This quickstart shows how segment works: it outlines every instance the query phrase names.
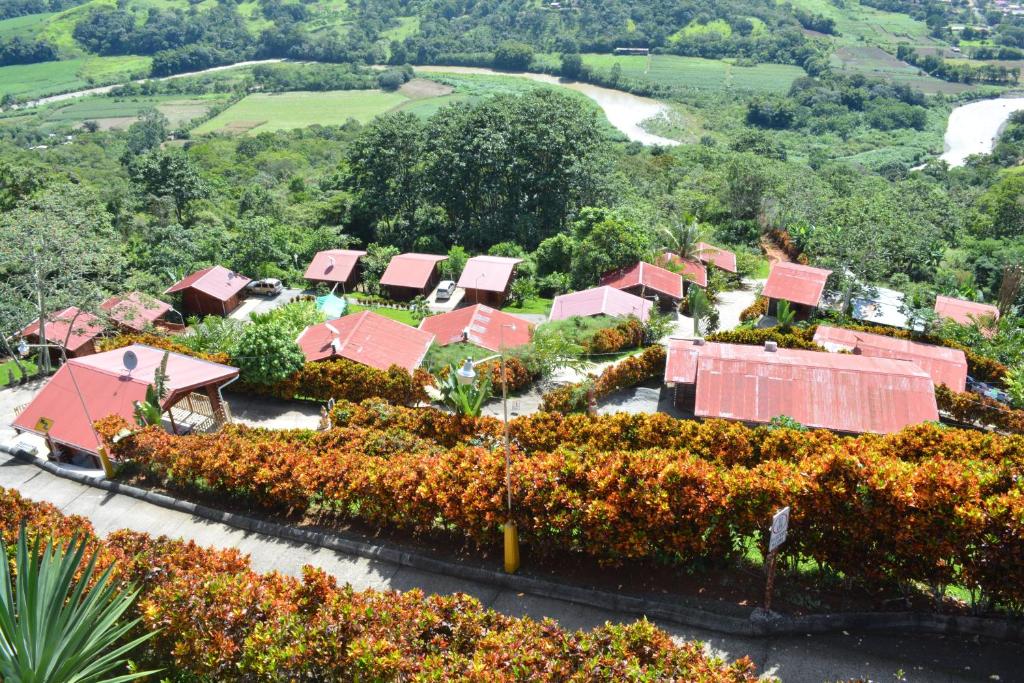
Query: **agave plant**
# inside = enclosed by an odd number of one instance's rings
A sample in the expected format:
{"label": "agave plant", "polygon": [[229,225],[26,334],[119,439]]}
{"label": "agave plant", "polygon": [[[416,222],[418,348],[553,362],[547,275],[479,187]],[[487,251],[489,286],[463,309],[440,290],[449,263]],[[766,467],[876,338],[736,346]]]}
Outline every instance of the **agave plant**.
{"label": "agave plant", "polygon": [[438,392],[442,401],[453,409],[457,414],[474,417],[481,415],[483,404],[490,398],[492,385],[491,380],[489,376],[479,378],[476,382],[464,385],[458,382],[456,365],[452,364],[446,374],[442,377],[438,376],[435,380]]}
{"label": "agave plant", "polygon": [[8,683],[115,683],[134,680],[155,672],[117,673],[126,670],[127,654],[156,633],[149,633],[127,642],[121,642],[139,621],[122,621],[122,617],[137,595],[137,591],[123,588],[112,580],[112,566],[95,578],[96,560],[95,554],[76,577],[86,550],[86,540],[75,537],[66,548],[48,543],[41,550],[38,535],[30,545],[23,525],[17,541],[15,563],[17,574],[12,583],[6,546],[0,538],[0,679]]}

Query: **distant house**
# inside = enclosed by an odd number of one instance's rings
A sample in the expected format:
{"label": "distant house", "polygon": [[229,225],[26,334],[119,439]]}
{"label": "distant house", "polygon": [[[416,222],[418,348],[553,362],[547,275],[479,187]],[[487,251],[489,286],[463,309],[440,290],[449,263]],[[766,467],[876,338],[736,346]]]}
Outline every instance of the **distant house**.
{"label": "distant house", "polygon": [[[96,353],[95,340],[103,331],[103,325],[96,316],[73,306],[46,316],[45,339],[40,338],[40,326],[38,318],[21,330],[18,334],[30,344],[48,344],[63,347],[65,353],[68,358],[82,357]],[[54,362],[61,360],[63,355],[58,349],[52,347],[49,351],[51,358]]]}
{"label": "distant house", "polygon": [[1000,316],[999,309],[992,305],[953,298],[939,295],[936,299],[934,310],[939,318],[951,320],[959,324],[969,326],[977,324],[979,321],[984,322],[987,318],[997,322]]}
{"label": "distant house", "polygon": [[298,337],[297,342],[308,362],[312,362],[343,358],[385,371],[392,366],[398,366],[411,372],[421,364],[434,339],[434,335],[369,311],[363,311],[306,328]]}
{"label": "distant house", "polygon": [[631,266],[606,274],[601,280],[600,285],[616,288],[643,298],[657,297],[660,307],[668,310],[676,308],[684,296],[683,276],[660,267],[644,262],[639,262]]}
{"label": "distant house", "polygon": [[531,341],[533,326],[521,318],[484,305],[478,304],[453,311],[425,318],[420,324],[419,330],[435,335],[435,341],[440,347],[464,341],[496,352],[525,345]]}
{"label": "distant house", "polygon": [[635,47],[619,47],[614,49],[614,55],[625,55],[648,56],[650,51],[649,48]]}
{"label": "distant house", "polygon": [[361,270],[359,264],[359,260],[366,255],[365,251],[337,249],[319,251],[313,258],[305,273],[304,278],[308,281],[315,284],[325,284],[333,288],[340,287],[343,292],[352,292],[361,279]]}
{"label": "distant house", "polygon": [[602,286],[594,288],[556,296],[553,302],[549,318],[553,321],[566,319],[572,317],[585,317],[599,315],[618,317],[634,316],[641,321],[647,321],[653,306],[652,301],[609,286]]}
{"label": "distant house", "polygon": [[[146,391],[163,359],[166,351],[135,343],[129,347],[69,360],[53,377],[14,421],[13,426],[19,431],[46,435],[70,456],[82,453],[96,455],[99,443],[92,423],[109,415],[119,415],[134,424],[134,402],[145,400]],[[166,396],[160,403],[171,429],[179,432],[200,429],[214,429],[231,419],[219,390],[238,376],[238,369],[170,351],[167,366]],[[125,352],[130,350],[138,361],[134,368],[124,367]]]}
{"label": "distant house", "polygon": [[100,304],[100,308],[105,311],[113,323],[122,330],[130,332],[141,332],[149,325],[154,325],[159,321],[163,321],[166,314],[173,309],[170,304],[138,292],[132,292],[125,294],[112,296]]}
{"label": "distant house", "polygon": [[463,301],[474,304],[481,303],[499,309],[504,305],[509,293],[516,267],[523,259],[494,256],[476,256],[468,260],[457,285],[465,290]]}
{"label": "distant house", "polygon": [[381,278],[380,283],[392,301],[407,301],[421,295],[427,297],[440,281],[440,275],[437,265],[449,258],[445,256],[414,253],[398,254],[392,258]]}
{"label": "distant house", "polygon": [[776,315],[778,301],[786,300],[790,303],[798,319],[806,319],[820,305],[826,282],[832,271],[794,263],[775,262],[761,294],[769,300],[768,315]]}
{"label": "distant house", "polygon": [[698,260],[685,259],[674,253],[667,252],[662,255],[662,260],[658,263],[667,264],[672,264],[677,268],[684,279],[684,291],[688,291],[689,285],[695,285],[706,289],[708,279],[707,270],[704,264]]}
{"label": "distant house", "polygon": [[707,264],[712,265],[728,272],[734,273],[738,273],[736,253],[702,242],[698,242],[696,246],[697,253],[699,260]]}
{"label": "distant house", "polygon": [[182,293],[182,306],[186,312],[196,315],[217,315],[226,316],[241,304],[243,291],[251,279],[218,265],[194,272],[166,290],[165,294]]}
{"label": "distant house", "polygon": [[764,347],[706,342],[702,340],[670,340],[664,380],[675,391],[674,403],[682,413],[700,418],[719,418],[739,421],[752,425],[768,424],[776,417],[787,416],[808,427],[828,429],[843,433],[891,433],[921,422],[939,420],[932,378],[916,364],[906,361],[860,355],[781,349],[768,342]]}
{"label": "distant house", "polygon": [[[873,287],[875,293],[872,297],[867,295],[854,297],[851,302],[852,309],[851,314],[854,319],[876,325],[881,325],[901,329],[911,329],[911,323],[905,312],[905,295],[899,291],[881,287]],[[922,325],[916,324],[913,329],[923,329]]]}
{"label": "distant house", "polygon": [[961,392],[965,391],[968,368],[965,353],[961,350],[886,336],[824,325],[819,325],[815,330],[814,341],[830,351],[845,351],[868,357],[897,359],[912,362],[929,374],[936,385],[943,384],[953,391]]}

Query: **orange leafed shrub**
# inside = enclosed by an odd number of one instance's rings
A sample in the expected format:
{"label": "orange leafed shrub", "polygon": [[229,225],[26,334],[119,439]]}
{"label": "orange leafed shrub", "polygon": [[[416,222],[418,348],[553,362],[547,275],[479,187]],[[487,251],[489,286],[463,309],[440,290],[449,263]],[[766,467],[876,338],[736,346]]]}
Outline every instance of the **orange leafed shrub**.
{"label": "orange leafed shrub", "polygon": [[769,301],[766,297],[758,296],[753,303],[742,311],[739,316],[740,322],[745,322],[757,319],[767,314]]}
{"label": "orange leafed shrub", "polygon": [[[658,345],[647,348],[642,354],[629,357],[605,369],[593,382],[594,397],[599,400],[619,390],[640,384],[664,373],[667,352],[665,347]],[[549,412],[561,412],[565,413],[583,410],[586,406],[588,387],[585,383],[562,385],[542,395],[542,410]]]}
{"label": "orange leafed shrub", "polygon": [[160,676],[175,680],[250,681],[452,680],[543,681],[701,680],[710,683],[754,683],[754,667],[746,657],[730,665],[706,655],[697,644],[677,645],[667,634],[643,620],[629,625],[606,625],[590,631],[567,632],[553,623],[505,616],[483,608],[477,600],[465,595],[425,597],[418,589],[402,593],[339,588],[334,578],[315,568],[305,567],[301,578],[252,572],[247,559],[235,550],[213,550],[176,540],[127,531],[113,532],[105,541],[97,539],[90,524],[80,517],[66,517],[50,504],[28,502],[16,492],[0,489],[0,533],[9,544],[23,521],[30,530],[67,541],[76,533],[84,535],[98,554],[98,567],[114,565],[116,577],[135,584],[141,592],[125,617],[141,620],[142,628],[161,632],[131,655],[141,669],[162,669]]}
{"label": "orange leafed shrub", "polygon": [[986,426],[993,426],[1003,431],[1024,434],[1024,410],[1016,410],[991,398],[970,392],[955,392],[940,384],[935,390],[936,399],[939,409],[951,415],[955,420],[967,424],[978,424]]}

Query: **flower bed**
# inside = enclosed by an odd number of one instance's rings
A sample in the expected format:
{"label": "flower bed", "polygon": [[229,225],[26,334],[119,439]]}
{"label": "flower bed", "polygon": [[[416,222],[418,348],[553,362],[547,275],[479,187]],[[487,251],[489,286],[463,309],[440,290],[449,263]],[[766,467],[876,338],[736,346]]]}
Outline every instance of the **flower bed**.
{"label": "flower bed", "polygon": [[[895,435],[842,438],[829,433],[758,429],[711,421],[701,425],[659,416],[604,417],[537,415],[512,421],[514,514],[528,552],[539,555],[577,553],[610,565],[626,560],[677,562],[739,560],[747,543],[759,543],[766,519],[782,505],[794,508],[787,550],[862,585],[891,587],[916,582],[935,587],[969,586],[1015,610],[1024,607],[1024,449],[1024,439],[922,425]],[[393,407],[375,418],[372,405],[350,410],[345,426],[326,432],[278,432],[231,427],[218,434],[175,437],[155,428],[145,429],[110,446],[118,461],[133,463],[171,487],[219,492],[258,509],[288,515],[325,509],[372,525],[426,534],[442,533],[479,546],[493,546],[504,520],[503,456],[495,436],[497,421],[415,416]],[[104,422],[101,432],[109,436],[120,428]]]}
{"label": "flower bed", "polygon": [[244,681],[440,680],[543,681],[699,680],[716,683],[756,681],[753,665],[745,658],[731,665],[705,655],[699,644],[676,645],[668,635],[644,620],[628,625],[606,625],[590,631],[568,632],[551,623],[499,615],[467,595],[425,597],[420,590],[399,593],[342,589],[324,571],[306,566],[301,579],[253,572],[246,558],[235,550],[206,549],[190,543],[128,531],[116,531],[101,542],[86,519],[65,516],[52,505],[27,501],[16,492],[0,489],[0,536],[9,544],[24,521],[32,532],[48,534],[66,542],[76,533],[86,537],[97,551],[100,569],[114,564],[116,577],[136,584],[141,592],[125,618],[139,618],[144,629],[161,632],[131,655],[140,669],[163,669],[159,676],[175,680]]}

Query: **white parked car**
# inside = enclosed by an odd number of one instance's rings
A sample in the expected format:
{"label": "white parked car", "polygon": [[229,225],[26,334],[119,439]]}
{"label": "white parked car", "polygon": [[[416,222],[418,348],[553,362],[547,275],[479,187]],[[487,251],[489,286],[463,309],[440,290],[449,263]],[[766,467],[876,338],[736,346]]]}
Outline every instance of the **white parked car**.
{"label": "white parked car", "polygon": [[283,284],[279,279],[273,278],[264,278],[266,279],[257,280],[250,282],[247,286],[247,291],[251,294],[269,296],[275,296],[279,294],[283,291]]}
{"label": "white parked car", "polygon": [[456,282],[449,280],[445,280],[440,282],[437,288],[435,299],[437,302],[448,301],[456,290]]}

